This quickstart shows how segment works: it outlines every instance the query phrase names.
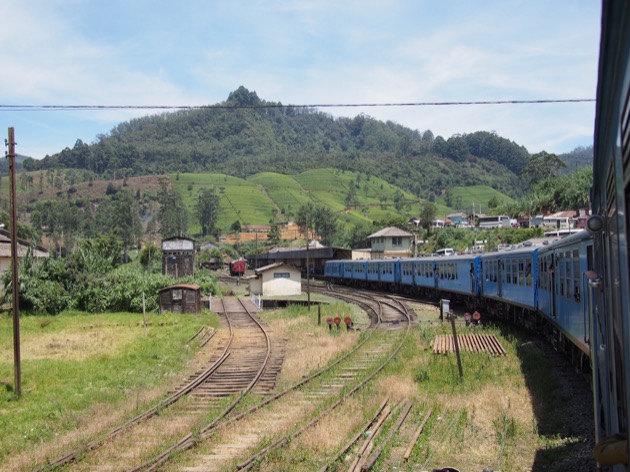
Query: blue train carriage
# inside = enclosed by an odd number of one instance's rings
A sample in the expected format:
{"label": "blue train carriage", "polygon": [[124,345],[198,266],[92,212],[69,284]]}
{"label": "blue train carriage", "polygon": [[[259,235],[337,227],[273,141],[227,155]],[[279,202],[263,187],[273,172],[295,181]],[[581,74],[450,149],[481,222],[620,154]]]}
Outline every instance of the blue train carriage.
{"label": "blue train carriage", "polygon": [[550,341],[565,351],[575,346],[581,351],[573,353],[574,360],[585,369],[588,365],[590,350],[589,342],[590,334],[588,274],[593,270],[593,241],[587,231],[580,231],[540,250],[538,256],[538,279],[537,283],[539,312],[558,330]]}
{"label": "blue train carriage", "polygon": [[630,457],[630,443],[627,439],[630,420],[630,220],[628,213],[630,209],[630,117],[630,10],[627,0],[607,0],[603,3],[595,130],[593,184],[591,195],[592,214],[585,225],[594,236],[595,270],[589,275],[596,308],[592,313],[591,336],[596,438],[595,457],[600,465],[611,466],[605,470],[627,471]]}
{"label": "blue train carriage", "polygon": [[495,316],[503,317],[529,327],[534,321],[528,312],[535,312],[537,305],[537,295],[536,288],[538,248],[531,247],[529,248],[491,253],[481,256],[479,284],[480,288],[480,293],[483,298],[484,307]]}
{"label": "blue train carriage", "polygon": [[480,270],[481,256],[463,255],[457,256],[440,257],[435,260],[435,270],[434,275],[436,287],[440,293],[439,297],[455,299],[466,302],[472,302],[479,294],[478,275]]}
{"label": "blue train carriage", "polygon": [[436,257],[426,257],[422,258],[404,259],[400,260],[400,282],[401,290],[406,293],[428,296],[435,296],[435,291],[437,287],[436,283],[436,279],[434,275]]}
{"label": "blue train carriage", "polygon": [[365,282],[366,278],[366,267],[367,261],[363,260],[347,260],[343,262],[343,271],[342,275],[344,283],[355,286],[363,286]]}
{"label": "blue train carriage", "polygon": [[400,261],[396,259],[367,260],[367,275],[366,279],[370,287],[381,289],[390,290],[396,286],[400,280],[399,276],[400,270],[399,271]]}
{"label": "blue train carriage", "polygon": [[326,260],[324,274],[326,278],[330,280],[337,281],[343,277],[343,272],[344,268],[343,263],[345,262],[341,260],[331,260],[327,261]]}

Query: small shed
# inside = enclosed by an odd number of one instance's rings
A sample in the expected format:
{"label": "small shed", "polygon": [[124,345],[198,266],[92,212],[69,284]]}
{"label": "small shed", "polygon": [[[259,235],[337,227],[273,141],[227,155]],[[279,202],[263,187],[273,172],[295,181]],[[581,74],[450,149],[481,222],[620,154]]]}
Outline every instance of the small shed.
{"label": "small shed", "polygon": [[249,289],[251,293],[264,296],[289,296],[301,294],[301,276],[300,269],[279,262],[255,269],[255,278],[249,279]]}
{"label": "small shed", "polygon": [[177,278],[194,275],[195,257],[195,245],[193,239],[181,237],[174,237],[162,240],[162,250],[163,254],[162,267],[163,274],[167,274]]}
{"label": "small shed", "polygon": [[164,288],[159,291],[159,299],[160,313],[168,312],[179,313],[199,313],[201,308],[200,289],[199,285],[187,284],[179,284]]}

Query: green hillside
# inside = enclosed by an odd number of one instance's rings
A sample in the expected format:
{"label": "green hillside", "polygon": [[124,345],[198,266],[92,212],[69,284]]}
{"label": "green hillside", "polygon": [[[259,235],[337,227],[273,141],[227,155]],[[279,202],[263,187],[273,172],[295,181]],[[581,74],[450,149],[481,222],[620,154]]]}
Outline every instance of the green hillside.
{"label": "green hillside", "polygon": [[478,185],[467,187],[454,187],[450,189],[437,199],[438,202],[457,211],[471,212],[488,214],[492,213],[490,206],[514,203],[515,200],[490,187],[483,185]]}
{"label": "green hillside", "polygon": [[[272,221],[283,221],[295,219],[299,207],[310,201],[327,206],[338,214],[340,222],[346,226],[362,223],[369,223],[402,214],[409,216],[415,216],[419,214],[421,206],[425,201],[386,182],[382,179],[353,172],[334,169],[318,169],[294,175],[285,175],[268,172],[253,175],[246,179],[242,179],[222,174],[206,174],[198,173],[169,175],[173,189],[181,194],[189,210],[193,214],[198,190],[205,187],[214,187],[220,198],[221,212],[218,224],[225,234],[233,222],[239,221],[241,225],[265,225]],[[347,208],[346,197],[351,186],[355,186],[356,196],[355,203],[351,208]],[[189,224],[190,234],[197,234],[201,229],[193,216]],[[395,208],[394,199],[397,192],[402,194],[403,207],[400,212]],[[439,214],[447,214],[452,210],[440,203],[435,203]]]}

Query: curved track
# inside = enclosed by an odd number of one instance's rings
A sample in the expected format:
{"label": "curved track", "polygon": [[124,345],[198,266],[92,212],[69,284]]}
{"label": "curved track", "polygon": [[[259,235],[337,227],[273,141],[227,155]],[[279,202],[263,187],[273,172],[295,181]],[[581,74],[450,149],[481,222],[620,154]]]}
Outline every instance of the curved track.
{"label": "curved track", "polygon": [[[170,464],[168,470],[189,470],[219,471],[249,468],[267,454],[284,445],[317,422],[327,412],[341,405],[348,398],[366,384],[385,367],[399,351],[409,334],[410,318],[405,308],[391,300],[386,301],[373,297],[365,296],[353,299],[352,303],[359,303],[371,313],[372,329],[364,333],[362,340],[354,349],[323,369],[314,373],[296,384],[259,404],[237,414],[226,416],[224,420],[211,422],[194,436],[188,435],[171,448],[134,470],[156,470],[163,466],[174,454],[178,453],[178,465]],[[321,458],[320,463],[326,463],[330,458]]]}
{"label": "curved track", "polygon": [[256,315],[250,312],[241,300],[225,300],[219,305],[228,329],[218,343],[219,347],[203,369],[195,374],[182,386],[157,406],[150,409],[95,441],[90,442],[81,448],[45,465],[41,470],[50,470],[67,464],[66,470],[125,470],[136,466],[162,444],[168,444],[185,432],[194,430],[207,421],[208,416],[222,416],[226,412],[219,410],[222,397],[240,394],[227,409],[232,409],[244,396],[256,386],[263,392],[268,391],[274,386],[282,361],[281,352],[273,357],[269,334]]}

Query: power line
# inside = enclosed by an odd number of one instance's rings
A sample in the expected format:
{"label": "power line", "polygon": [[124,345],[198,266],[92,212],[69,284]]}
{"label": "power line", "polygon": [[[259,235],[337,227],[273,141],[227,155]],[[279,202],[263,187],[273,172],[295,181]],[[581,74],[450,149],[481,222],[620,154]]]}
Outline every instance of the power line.
{"label": "power line", "polygon": [[252,105],[228,104],[204,105],[18,105],[0,104],[0,112],[5,111],[83,111],[106,110],[182,110],[205,109],[258,109],[281,108],[342,108],[375,107],[415,107],[438,106],[454,106],[536,104],[575,103],[595,102],[595,99],[537,99],[533,100],[497,100],[475,101],[451,101],[419,102],[385,103],[338,103],[334,104],[328,103],[294,105],[277,103],[268,103]]}

